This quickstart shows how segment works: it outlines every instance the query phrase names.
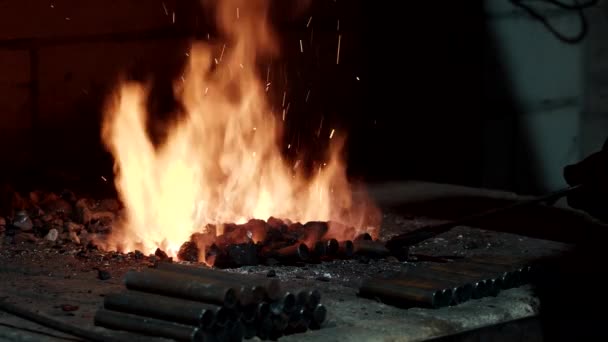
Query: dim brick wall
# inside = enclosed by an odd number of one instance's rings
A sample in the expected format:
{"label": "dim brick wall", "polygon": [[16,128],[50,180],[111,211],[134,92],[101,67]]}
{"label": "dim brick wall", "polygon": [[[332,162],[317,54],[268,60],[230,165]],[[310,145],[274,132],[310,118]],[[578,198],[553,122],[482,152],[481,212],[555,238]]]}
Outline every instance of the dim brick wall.
{"label": "dim brick wall", "polygon": [[[133,31],[162,27],[172,23],[172,14],[176,0],[33,0],[24,1],[16,0],[0,1],[0,39],[33,38],[84,35]],[[167,8],[168,16],[164,11],[163,2]]]}
{"label": "dim brick wall", "polygon": [[[117,41],[98,39],[88,44],[86,37],[137,32],[168,27],[172,25],[176,2],[172,0],[116,0],[112,1],[90,0],[32,0],[28,1],[0,1],[0,90],[3,94],[0,98],[0,156],[14,169],[8,172],[14,172],[21,167],[27,168],[33,161],[65,163],[66,159],[83,157],[83,151],[98,142],[100,115],[98,110],[111,89],[115,87],[118,76],[128,71],[138,70],[151,73],[155,70],[175,69],[186,50],[186,41],[160,39]],[[32,71],[31,51],[35,51],[37,62]],[[34,98],[38,111],[35,121],[33,107]],[[32,82],[36,82],[37,95],[31,89]],[[179,24],[180,15],[178,11],[176,18]],[[39,129],[34,131],[34,120]],[[8,44],[17,40],[20,44]]]}

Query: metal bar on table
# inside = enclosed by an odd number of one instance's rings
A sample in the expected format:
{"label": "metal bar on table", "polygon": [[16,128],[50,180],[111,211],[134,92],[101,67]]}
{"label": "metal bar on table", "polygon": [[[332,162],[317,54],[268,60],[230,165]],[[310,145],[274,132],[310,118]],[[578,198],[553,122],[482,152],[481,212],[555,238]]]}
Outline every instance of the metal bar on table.
{"label": "metal bar on table", "polygon": [[39,324],[48,328],[81,338],[88,341],[99,342],[131,342],[133,338],[111,336],[72,325],[26,309],[20,307],[14,304],[7,302],[6,299],[0,299],[0,310],[32,322]]}
{"label": "metal bar on table", "polygon": [[104,308],[111,310],[134,314],[144,316],[196,326],[207,329],[215,322],[216,316],[219,316],[219,321],[223,321],[226,315],[224,307],[192,301],[134,291],[124,291],[126,292],[106,295],[104,299]]}
{"label": "metal bar on table", "polygon": [[[252,294],[255,302],[259,302],[264,299],[265,296],[275,300],[280,294],[280,283],[279,279],[262,278],[251,275],[245,275],[216,270],[208,268],[171,263],[162,262],[155,265],[160,270],[185,274],[198,277],[211,278],[236,283],[234,285],[241,284],[251,288]],[[238,290],[242,291],[242,288]]]}
{"label": "metal bar on table", "polygon": [[150,336],[171,338],[178,341],[191,342],[203,341],[204,335],[202,330],[197,327],[186,325],[130,314],[102,309],[97,311],[94,319],[95,325],[116,330],[120,330],[138,333]]}
{"label": "metal bar on table", "polygon": [[229,308],[235,307],[238,299],[236,291],[233,287],[228,286],[223,282],[200,278],[188,275],[158,270],[147,270],[143,272],[129,271],[125,277],[125,284],[128,289],[136,290],[164,295],[173,296],[185,299],[195,300],[218,305],[222,305]]}
{"label": "metal bar on table", "polygon": [[424,306],[432,308],[437,308],[449,305],[452,299],[452,294],[446,297],[446,292],[441,290],[417,288],[405,286],[381,279],[368,279],[363,282],[359,289],[359,295],[368,298],[378,298],[385,302],[399,306]]}

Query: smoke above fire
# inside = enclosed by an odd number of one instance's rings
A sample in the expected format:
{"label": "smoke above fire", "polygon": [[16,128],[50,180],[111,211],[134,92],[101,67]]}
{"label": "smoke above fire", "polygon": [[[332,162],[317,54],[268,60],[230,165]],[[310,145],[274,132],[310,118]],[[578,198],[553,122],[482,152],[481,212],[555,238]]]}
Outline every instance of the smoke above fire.
{"label": "smoke above fire", "polygon": [[333,132],[325,163],[310,177],[285,162],[278,145],[282,132],[282,120],[271,109],[263,81],[256,71],[259,58],[278,57],[279,47],[268,20],[268,1],[258,0],[204,1],[207,11],[213,11],[219,32],[225,41],[219,43],[197,42],[192,45],[184,76],[175,82],[174,91],[185,112],[168,128],[166,137],[160,145],[154,145],[146,130],[148,89],[145,84],[126,82],[119,85],[107,107],[102,128],[102,138],[115,160],[115,184],[125,208],[124,220],[108,240],[106,248],[130,251],[137,249],[146,254],[160,248],[175,256],[182,243],[188,240],[193,233],[204,232],[207,224],[242,223],[252,218],[266,219],[272,216],[301,222],[334,220],[367,231],[378,225],[365,220],[369,202],[354,201],[341,156],[343,139],[338,132]]}

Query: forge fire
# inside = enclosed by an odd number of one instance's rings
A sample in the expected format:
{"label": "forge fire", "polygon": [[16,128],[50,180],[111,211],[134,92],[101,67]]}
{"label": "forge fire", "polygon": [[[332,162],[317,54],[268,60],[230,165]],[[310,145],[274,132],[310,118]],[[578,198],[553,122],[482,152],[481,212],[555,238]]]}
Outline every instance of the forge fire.
{"label": "forge fire", "polygon": [[608,304],[600,290],[608,231],[608,145],[606,41],[608,3],[595,0],[388,2],[357,0],[6,0],[0,2],[0,232],[0,341],[188,342],[259,341],[304,342],[347,341],[549,341],[608,340],[604,314],[594,312]]}
{"label": "forge fire", "polygon": [[[166,136],[159,146],[154,146],[146,131],[147,115],[144,104],[148,97],[145,84],[121,83],[106,112],[102,137],[115,159],[116,187],[125,206],[124,222],[103,245],[105,249],[153,253],[158,247],[171,256],[177,256],[180,246],[195,233],[209,233],[207,225],[215,225],[214,234],[223,235],[225,224],[244,223],[251,219],[267,219],[271,217],[304,223],[311,221],[336,221],[355,230],[340,231],[337,224],[332,231],[333,238],[352,240],[357,234],[368,233],[375,235],[380,223],[371,202],[363,198],[355,202],[346,177],[345,166],[341,158],[343,135],[334,131],[326,138],[332,140],[324,160],[310,178],[305,175],[297,163],[289,166],[283,159],[279,145],[283,123],[288,119],[288,104],[277,110],[269,102],[267,91],[270,86],[261,79],[258,71],[263,62],[279,57],[280,53],[274,33],[267,20],[268,1],[218,1],[208,8],[215,16],[219,33],[225,40],[215,43],[197,42],[190,48],[188,65],[180,79],[175,82],[174,91],[183,111],[167,129]],[[200,261],[205,262],[205,245],[200,245]],[[251,238],[253,242],[260,241],[262,232],[256,232]]]}

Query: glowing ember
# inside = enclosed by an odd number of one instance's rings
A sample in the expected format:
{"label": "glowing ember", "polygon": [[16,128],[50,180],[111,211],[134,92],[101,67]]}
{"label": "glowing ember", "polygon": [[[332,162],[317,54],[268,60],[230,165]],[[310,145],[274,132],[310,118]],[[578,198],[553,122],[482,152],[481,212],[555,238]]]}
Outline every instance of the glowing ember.
{"label": "glowing ember", "polygon": [[275,118],[267,101],[265,89],[270,83],[259,79],[255,71],[259,58],[275,56],[278,50],[273,36],[265,20],[268,3],[258,0],[223,0],[215,2],[219,29],[228,42],[223,47],[200,43],[193,46],[189,54],[189,64],[182,79],[175,83],[175,93],[183,105],[184,113],[169,129],[165,140],[159,146],[152,143],[146,131],[146,111],[147,89],[143,84],[127,83],[121,85],[106,112],[102,134],[106,146],[115,158],[116,186],[126,209],[126,217],[120,229],[115,229],[105,248],[126,251],[139,250],[149,254],[159,247],[172,256],[176,255],[180,247],[194,232],[205,232],[206,224],[243,223],[252,218],[267,219],[272,216],[301,222],[334,220],[360,229],[353,234],[372,229],[363,226],[365,210],[355,207],[343,165],[339,157],[343,140],[331,130],[332,144],[326,163],[311,179],[305,177],[300,170],[285,163],[277,143],[281,136],[280,120]]}

